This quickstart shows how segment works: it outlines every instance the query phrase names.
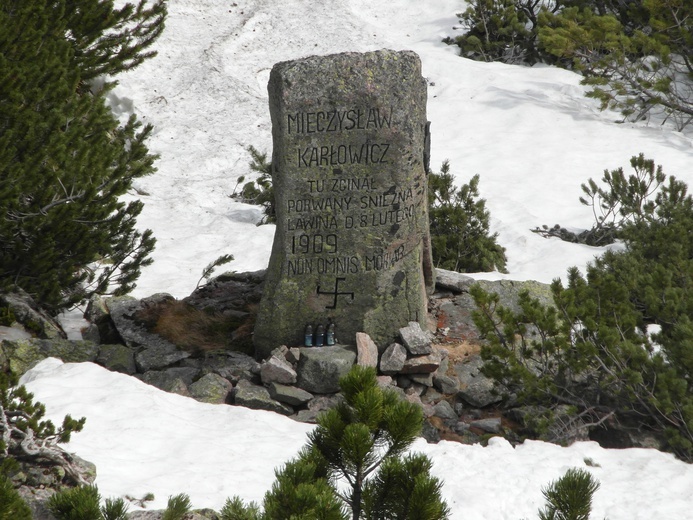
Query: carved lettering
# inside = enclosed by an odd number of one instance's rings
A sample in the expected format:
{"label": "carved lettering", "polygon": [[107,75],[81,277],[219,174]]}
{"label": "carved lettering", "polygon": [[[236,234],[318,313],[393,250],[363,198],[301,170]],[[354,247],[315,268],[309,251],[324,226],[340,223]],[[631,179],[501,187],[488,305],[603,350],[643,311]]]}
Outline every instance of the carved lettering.
{"label": "carved lettering", "polygon": [[287,134],[305,134],[348,131],[355,130],[376,130],[384,128],[391,128],[392,122],[392,108],[354,108],[347,110],[304,112],[298,112],[287,115]]}

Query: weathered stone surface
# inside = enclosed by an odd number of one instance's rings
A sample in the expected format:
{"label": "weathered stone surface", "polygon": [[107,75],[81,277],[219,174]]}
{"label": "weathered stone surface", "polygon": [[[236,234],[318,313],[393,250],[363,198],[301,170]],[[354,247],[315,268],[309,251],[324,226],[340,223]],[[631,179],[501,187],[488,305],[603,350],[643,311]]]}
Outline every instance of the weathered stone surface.
{"label": "weathered stone surface", "polygon": [[101,345],[95,362],[109,370],[123,373],[131,375],[136,373],[136,366],[134,356],[134,351],[125,345],[116,344],[112,345]]}
{"label": "weathered stone surface", "polygon": [[27,332],[44,339],[65,339],[67,336],[57,321],[41,310],[30,295],[21,289],[10,292],[0,293],[0,308],[4,308],[6,317],[13,317],[16,325],[20,326]]}
{"label": "weathered stone surface", "polygon": [[229,381],[214,373],[210,373],[202,377],[188,387],[190,396],[199,401],[208,403],[219,404],[227,403],[229,399],[229,394],[234,386]]}
{"label": "weathered stone surface", "polygon": [[278,383],[271,383],[268,388],[270,397],[280,402],[286,403],[292,406],[301,406],[315,397],[312,394],[294,386],[283,385]]}
{"label": "weathered stone surface", "polygon": [[443,419],[447,421],[452,421],[454,425],[458,421],[458,417],[453,408],[448,401],[442,400],[433,406],[434,410],[434,415]]}
{"label": "weathered stone surface", "polygon": [[440,391],[445,394],[455,394],[459,389],[459,381],[454,377],[446,375],[439,375],[437,371],[433,376],[433,386]]}
{"label": "weathered stone surface", "polygon": [[181,380],[185,385],[189,385],[193,383],[197,379],[200,374],[200,369],[193,367],[173,367],[165,370],[165,373],[173,377]]}
{"label": "weathered stone surface", "polygon": [[297,386],[309,392],[321,394],[339,392],[339,379],[349,371],[356,361],[356,355],[354,351],[341,346],[332,347],[311,347],[301,349],[301,355],[298,366],[298,375]]}
{"label": "weathered stone surface", "polygon": [[392,343],[383,353],[380,360],[380,370],[383,374],[392,375],[399,373],[403,368],[407,358],[407,352],[404,346],[398,343]]}
{"label": "weathered stone surface", "polygon": [[168,367],[184,359],[190,357],[190,353],[180,350],[172,344],[160,337],[160,343],[152,345],[139,352],[135,356],[135,360],[138,372],[144,373],[150,370],[160,370]]}
{"label": "weathered stone surface", "polygon": [[432,339],[431,334],[423,330],[418,322],[410,322],[407,327],[399,328],[399,334],[405,347],[412,356],[429,354],[433,351],[431,345]]}
{"label": "weathered stone surface", "polygon": [[275,383],[284,384],[292,384],[297,382],[297,374],[289,362],[285,360],[285,358],[274,355],[262,363],[260,373],[262,382],[265,384]]}
{"label": "weathered stone surface", "polygon": [[426,178],[423,161],[426,119],[426,82],[421,75],[420,60],[414,53],[385,50],[366,53],[346,53],[279,63],[273,66],[268,87],[273,131],[273,183],[276,195],[277,228],[254,336],[257,358],[263,358],[278,345],[302,346],[306,324],[325,326],[333,318],[341,341],[351,340],[357,332],[366,332],[379,345],[386,345],[396,339],[398,329],[411,320],[426,323],[426,282],[432,282],[432,273],[426,269],[428,227]]}
{"label": "weathered stone surface", "polygon": [[138,376],[142,381],[148,384],[167,392],[174,393],[181,395],[187,396],[191,395],[186,384],[182,379],[164,371],[157,371],[153,370]]}
{"label": "weathered stone surface", "polygon": [[409,358],[406,362],[400,373],[405,374],[419,374],[436,372],[441,362],[441,355],[435,351],[428,355]]}
{"label": "weathered stone surface", "polygon": [[[104,298],[96,294],[90,299],[83,317],[92,324],[88,328],[87,335],[83,335],[84,339],[90,339],[93,341],[104,344],[113,344],[122,343],[123,341],[116,329],[111,317]],[[129,300],[131,297],[122,297]]]}
{"label": "weathered stone surface", "polygon": [[14,341],[1,341],[0,348],[2,353],[3,363],[9,365],[12,371],[19,375],[23,374],[42,360],[51,357],[56,357],[65,362],[94,362],[97,356],[99,348],[96,344],[86,341],[73,341],[60,338],[50,339],[39,339],[34,338]]}
{"label": "weathered stone surface", "polygon": [[468,403],[473,406],[481,408],[501,401],[502,399],[500,392],[493,380],[485,376],[480,372],[483,362],[480,356],[476,355],[471,357],[467,363],[455,364],[454,369],[460,384],[458,395]]}
{"label": "weathered stone surface", "polygon": [[378,367],[378,348],[368,334],[360,332],[356,334],[357,360],[357,364],[366,367]]}
{"label": "weathered stone surface", "polygon": [[235,389],[234,402],[237,406],[243,406],[252,409],[271,411],[285,415],[289,415],[293,414],[293,409],[285,404],[279,402],[271,398],[268,390],[263,387],[255,385],[245,380],[240,380]]}
{"label": "weathered stone surface", "polygon": [[433,374],[429,372],[424,374],[418,373],[409,374],[409,378],[415,383],[429,387],[433,387]]}
{"label": "weathered stone surface", "polygon": [[498,418],[486,418],[473,421],[470,424],[471,427],[477,428],[485,432],[490,433],[499,433],[502,431],[501,418],[497,417]]}

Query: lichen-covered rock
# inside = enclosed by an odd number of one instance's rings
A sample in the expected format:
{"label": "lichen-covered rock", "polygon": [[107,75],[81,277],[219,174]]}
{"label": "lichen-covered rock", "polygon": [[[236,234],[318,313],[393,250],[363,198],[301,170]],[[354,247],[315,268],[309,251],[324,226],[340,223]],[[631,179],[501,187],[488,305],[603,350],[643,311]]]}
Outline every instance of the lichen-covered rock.
{"label": "lichen-covered rock", "polygon": [[[326,326],[333,318],[340,341],[351,343],[357,332],[367,332],[379,346],[396,340],[398,328],[409,321],[426,320],[426,285],[433,281],[425,243],[428,234],[427,185],[424,163],[427,91],[419,57],[411,51],[382,50],[374,52],[314,56],[274,65],[268,85],[273,133],[273,184],[275,188],[277,216],[276,232],[254,335],[256,357],[263,360],[276,345],[302,346],[306,324]],[[321,222],[319,231],[312,222]]]}
{"label": "lichen-covered rock", "polygon": [[65,362],[92,362],[96,360],[99,349],[98,345],[88,341],[74,341],[60,338],[50,339],[39,339],[33,338],[24,340],[10,341],[3,341],[0,345],[5,362],[14,373],[21,375],[33,367],[42,360],[53,356]]}
{"label": "lichen-covered rock", "polygon": [[187,396],[191,395],[185,382],[178,377],[163,371],[152,370],[141,375],[139,377],[143,382],[156,387],[164,391],[181,395]]}
{"label": "lichen-covered rock", "polygon": [[124,345],[118,344],[108,344],[106,345],[101,345],[96,360],[98,364],[109,370],[126,374],[131,375],[135,374],[137,370],[135,362],[134,350]]}
{"label": "lichen-covered rock", "polygon": [[190,396],[199,401],[214,404],[223,404],[229,402],[229,395],[234,386],[229,381],[216,374],[211,373],[204,376],[189,386],[188,389]]}
{"label": "lichen-covered rock", "polygon": [[14,324],[18,324],[27,332],[39,338],[48,339],[66,339],[66,335],[59,323],[49,315],[42,311],[30,295],[21,289],[19,289],[9,292],[0,292],[0,309],[3,309],[3,315],[7,323],[1,323],[10,327]]}
{"label": "lichen-covered rock", "polygon": [[331,347],[322,347],[302,348],[297,371],[298,375],[297,386],[311,393],[325,394],[339,392],[339,379],[351,369],[356,360],[356,352],[340,345]]}

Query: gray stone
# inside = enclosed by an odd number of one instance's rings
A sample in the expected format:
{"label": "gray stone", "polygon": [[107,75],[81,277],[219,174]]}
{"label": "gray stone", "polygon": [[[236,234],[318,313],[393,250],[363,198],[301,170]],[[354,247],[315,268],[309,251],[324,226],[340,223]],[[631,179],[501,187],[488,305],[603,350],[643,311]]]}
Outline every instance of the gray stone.
{"label": "gray stone", "polygon": [[229,394],[234,386],[229,381],[216,374],[211,373],[204,376],[197,381],[190,385],[188,389],[191,396],[198,401],[209,403],[218,404],[228,403],[229,398]]}
{"label": "gray stone", "polygon": [[86,341],[74,341],[60,338],[50,339],[41,339],[33,338],[13,341],[5,340],[0,343],[0,357],[7,366],[17,375],[21,375],[36,365],[40,361],[49,357],[55,357],[65,362],[92,362],[96,359],[99,347],[94,343]]}
{"label": "gray stone", "polygon": [[446,375],[438,375],[438,370],[433,376],[433,385],[444,394],[455,394],[459,389],[459,381],[454,377]]}
{"label": "gray stone", "polygon": [[109,370],[131,375],[135,374],[137,370],[134,355],[134,351],[125,345],[116,344],[101,345],[96,360],[98,364]]}
{"label": "gray stone", "polygon": [[270,397],[280,402],[286,403],[292,406],[300,406],[308,402],[315,397],[314,395],[294,386],[285,385],[273,382],[268,387]]}
{"label": "gray stone", "polygon": [[439,288],[449,290],[458,293],[466,292],[475,281],[473,278],[458,272],[436,268],[435,273],[436,287]]}
{"label": "gray stone", "polygon": [[144,373],[150,370],[160,370],[171,366],[186,358],[190,357],[190,353],[180,350],[176,346],[161,338],[159,343],[149,346],[135,355],[135,360],[138,372]]}
{"label": "gray stone", "polygon": [[309,392],[322,394],[339,392],[339,379],[351,369],[356,360],[356,352],[341,346],[332,347],[314,347],[302,348],[298,369],[298,377],[297,386]]}
{"label": "gray stone", "polygon": [[407,358],[407,353],[405,347],[398,343],[392,343],[384,352],[380,360],[380,370],[383,374],[392,375],[399,373],[403,368]]}
{"label": "gray stone", "polygon": [[67,336],[58,322],[42,310],[40,308],[29,294],[20,289],[9,292],[4,292],[0,293],[0,308],[5,308],[7,314],[13,316],[15,321],[15,325],[21,326],[23,330],[37,337],[45,339],[65,339]]}
{"label": "gray stone", "polygon": [[[88,337],[83,333],[84,339],[91,339],[96,342],[103,344],[113,344],[122,343],[123,341],[116,329],[111,317],[104,298],[98,295],[94,295],[90,298],[85,311],[84,318],[91,323],[87,330]],[[133,298],[129,297],[122,297],[130,300]]]}
{"label": "gray stone", "polygon": [[343,397],[339,394],[335,394],[333,395],[325,395],[317,396],[308,403],[308,409],[319,412],[325,411],[333,408],[343,401]]}
{"label": "gray stone", "polygon": [[157,371],[153,370],[139,376],[139,379],[148,384],[164,391],[181,395],[187,396],[191,395],[185,382],[181,379],[163,371]]}
{"label": "gray stone", "polygon": [[502,397],[501,387],[500,389],[493,380],[487,377],[480,372],[483,362],[478,354],[470,357],[468,362],[456,364],[454,368],[460,383],[460,388],[458,394],[463,400],[473,406],[482,408],[501,401]]}
{"label": "gray stone", "polygon": [[432,285],[428,248],[427,181],[424,166],[427,88],[418,56],[410,51],[384,51],[317,56],[274,65],[268,85],[273,137],[273,184],[276,192],[277,227],[254,335],[256,358],[262,359],[278,345],[302,346],[306,324],[316,327],[334,319],[339,338],[354,338],[357,332],[367,332],[377,345],[386,345],[395,340],[399,327],[410,321],[427,320],[426,284]]}
{"label": "gray stone", "polygon": [[419,373],[414,374],[410,374],[409,376],[412,382],[423,385],[427,387],[433,387],[433,373],[427,373],[423,374]]}
{"label": "gray stone", "polygon": [[366,367],[378,367],[378,350],[377,346],[373,341],[368,334],[360,332],[356,334],[357,360],[357,364]]}
{"label": "gray stone", "polygon": [[433,351],[431,346],[432,338],[431,334],[423,330],[418,322],[410,322],[407,327],[399,328],[399,334],[404,345],[410,354],[416,356],[429,354]]}
{"label": "gray stone", "polygon": [[240,380],[235,388],[234,401],[235,405],[239,406],[243,406],[251,409],[271,411],[285,415],[290,415],[294,413],[293,409],[289,406],[279,402],[271,398],[268,390],[263,387],[255,385],[245,380]]}
{"label": "gray stone", "polygon": [[440,354],[434,351],[434,352],[428,355],[409,358],[400,372],[403,374],[418,374],[435,372],[439,367],[441,360]]}
{"label": "gray stone", "polygon": [[200,370],[194,367],[173,367],[165,370],[165,373],[175,378],[179,379],[186,385],[190,385],[197,379],[200,374]]}
{"label": "gray stone", "polygon": [[289,362],[282,356],[281,358],[276,355],[272,355],[269,359],[262,363],[260,373],[262,382],[265,384],[275,383],[286,384],[292,384],[297,382],[297,374]]}
{"label": "gray stone", "polygon": [[202,369],[203,373],[215,373],[236,384],[239,380],[260,381],[260,376],[261,365],[251,356],[239,352],[227,351],[219,355],[207,356],[203,363],[197,363],[197,360],[185,360],[180,363],[184,366],[195,366]]}
{"label": "gray stone", "polygon": [[490,433],[502,433],[501,417],[496,418],[488,418],[476,420],[471,423],[469,426],[477,428],[485,432]]}
{"label": "gray stone", "polygon": [[442,400],[434,405],[434,414],[435,416],[447,421],[454,421],[455,424],[459,419],[453,408],[448,401]]}

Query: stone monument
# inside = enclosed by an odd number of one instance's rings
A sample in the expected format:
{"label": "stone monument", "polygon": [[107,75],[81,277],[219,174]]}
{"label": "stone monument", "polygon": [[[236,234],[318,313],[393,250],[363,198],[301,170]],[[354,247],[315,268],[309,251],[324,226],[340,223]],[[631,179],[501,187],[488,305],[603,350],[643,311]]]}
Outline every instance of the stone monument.
{"label": "stone monument", "polygon": [[384,50],[365,53],[348,53],[313,57],[275,64],[271,72],[268,86],[273,138],[272,175],[276,204],[277,228],[254,333],[256,357],[265,358],[277,345],[304,346],[306,331],[314,333],[313,346],[327,345],[327,330],[333,328],[340,343],[354,344],[356,332],[366,332],[377,344],[386,346],[397,337],[398,330],[412,320],[425,324],[427,313],[426,287],[433,281],[428,244],[427,182],[424,164],[426,117],[426,84],[417,54]]}

